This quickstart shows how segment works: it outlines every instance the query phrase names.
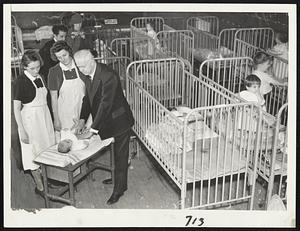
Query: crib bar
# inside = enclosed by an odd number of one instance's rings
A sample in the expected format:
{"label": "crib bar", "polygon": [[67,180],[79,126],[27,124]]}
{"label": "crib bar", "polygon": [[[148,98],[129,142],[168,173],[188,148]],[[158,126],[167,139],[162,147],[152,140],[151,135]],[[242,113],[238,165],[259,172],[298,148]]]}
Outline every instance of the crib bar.
{"label": "crib bar", "polygon": [[[165,23],[164,24],[164,19],[161,17],[136,17],[131,20],[130,25],[131,28],[144,29],[146,28],[146,24],[150,22],[154,24],[154,28],[153,29],[157,32],[162,31],[164,27]],[[134,37],[133,35],[130,37]]]}
{"label": "crib bar", "polygon": [[161,31],[157,33],[157,37],[160,43],[161,50],[172,57],[178,58],[182,58],[185,63],[187,64],[188,70],[192,71],[193,69],[193,59],[194,39],[194,35],[192,31],[188,30],[169,30],[167,31]]}
{"label": "crib bar", "polygon": [[[240,30],[239,28],[235,34],[235,40],[239,40],[244,42],[252,46],[262,50],[266,50],[271,48],[273,47],[274,37],[274,32],[272,28],[241,28]],[[248,56],[251,57],[253,56]]]}
{"label": "crib bar", "polygon": [[[117,38],[112,41],[110,47],[115,56],[122,56],[129,57],[131,61],[156,58],[156,55],[158,55],[162,53],[157,50],[154,45],[154,40],[149,37],[144,36],[144,37],[122,38]],[[148,47],[150,46],[153,48],[150,53]]]}
{"label": "crib bar", "polygon": [[[181,208],[199,208],[241,200],[250,199],[254,192],[244,192],[245,186],[240,188],[242,180],[247,181],[248,163],[244,159],[250,159],[251,152],[247,152],[247,158],[240,150],[246,150],[246,141],[239,142],[240,138],[234,137],[243,134],[247,131],[245,126],[240,126],[250,114],[251,118],[257,107],[250,103],[239,103],[238,98],[231,97],[230,92],[221,87],[217,89],[209,83],[201,80],[184,69],[184,63],[179,59],[171,58],[169,59],[143,60],[133,62],[127,67],[126,76],[126,96],[135,118],[134,130],[141,141],[174,182],[181,189]],[[184,102],[187,107],[192,108],[191,112],[182,120],[175,116],[168,108],[177,107]],[[255,120],[250,120],[249,124],[257,124],[258,115]],[[252,172],[256,173],[256,167]]]}
{"label": "crib bar", "polygon": [[[274,123],[279,119],[274,117],[278,112],[282,105],[287,102],[287,86],[273,86],[272,92],[266,97],[267,112],[263,112],[264,121],[262,119],[262,131],[260,135],[261,138],[258,141],[258,150],[260,150],[257,163],[258,173],[262,178],[268,182],[271,173],[270,166],[271,159],[276,157],[276,153],[270,153],[274,145],[275,129]],[[223,59],[206,61],[201,65],[199,73],[201,75],[198,77],[202,80],[215,86],[215,88],[220,89],[223,87],[227,88],[232,93],[238,93],[243,83],[243,79],[251,72],[251,58],[233,58],[231,59]],[[282,126],[287,126],[287,113],[282,113],[280,120]],[[250,159],[249,165],[254,167],[254,160]],[[228,79],[229,83],[221,82],[220,79]],[[226,73],[225,78],[219,77],[221,73]],[[218,69],[223,67],[222,72]],[[229,62],[229,68],[225,68],[228,64]],[[221,62],[221,66],[217,64]],[[232,69],[236,69],[233,72]],[[232,82],[235,84],[230,84]]]}
{"label": "crib bar", "polygon": [[[234,93],[240,92],[244,84],[244,80],[252,71],[253,66],[252,63],[252,59],[248,57],[234,57],[232,58],[228,58],[208,60],[204,61],[201,65],[199,71],[199,77],[203,79],[211,79],[220,85],[224,87],[230,91]],[[275,116],[282,105],[287,102],[288,90],[287,86],[274,85],[271,93],[266,97],[267,112],[272,115]]]}
{"label": "crib bar", "polygon": [[191,17],[187,19],[187,30],[191,30],[194,34],[195,38],[194,39],[195,42],[194,47],[195,49],[202,48],[213,50],[217,49],[218,44],[219,40],[219,21],[217,17],[211,16],[204,16],[202,17]]}
{"label": "crib bar", "polygon": [[130,63],[130,59],[127,57],[117,57],[118,56],[114,57],[98,58],[95,58],[96,61],[107,65],[113,69],[118,74],[119,74],[122,86],[122,87],[125,91],[126,87],[125,88],[126,81],[125,83],[126,75],[126,69],[129,63]]}
{"label": "crib bar", "polygon": [[[270,170],[269,182],[267,191],[267,195],[266,202],[268,207],[270,201],[273,194],[277,194],[284,200],[286,200],[286,192],[287,186],[286,188],[287,182],[286,177],[287,177],[286,173],[287,169],[287,148],[288,130],[286,125],[285,135],[281,130],[281,123],[284,122],[284,118],[287,117],[288,109],[288,105],[286,102],[280,109],[277,116],[275,131],[274,140],[274,144],[272,152],[272,156]],[[282,159],[280,165],[280,169],[275,169],[277,159],[278,157]],[[274,188],[275,186],[275,175],[279,175],[279,183],[278,187]],[[285,136],[281,140],[281,141],[276,138],[281,136]],[[281,143],[281,147],[278,151],[278,142]],[[285,191],[283,194],[283,184],[285,187]],[[285,181],[283,180],[285,177]]]}
{"label": "crib bar", "polygon": [[[273,59],[273,66],[272,64],[274,76],[280,79],[287,79],[288,77],[288,60],[282,58],[277,56],[271,55]],[[269,54],[270,56],[270,53]]]}
{"label": "crib bar", "polygon": [[[246,181],[248,169],[243,168],[249,165],[243,158],[244,152],[239,151],[246,149],[246,144],[250,141],[239,142],[234,138],[238,134],[243,134],[248,129],[253,130],[253,136],[255,136],[255,128],[258,123],[256,120],[248,121],[245,120],[246,116],[252,117],[255,108],[251,105],[235,105],[229,108],[227,104],[226,106],[199,108],[193,110],[185,121],[185,127],[188,126],[188,121],[194,119],[198,114],[203,115],[202,122],[210,120],[210,126],[218,129],[219,135],[226,136],[223,138],[229,140],[236,146],[229,146],[224,143],[225,147],[231,147],[229,152],[223,149],[224,146],[220,144],[222,139],[219,137],[215,137],[215,143],[212,145],[213,138],[207,139],[203,139],[200,146],[197,146],[197,152],[193,152],[193,161],[195,161],[199,160],[197,165],[193,162],[191,175],[192,177],[192,201],[189,203],[185,202],[185,209],[189,204],[193,208],[205,207],[221,203],[227,201],[237,201],[243,199],[249,199],[249,195],[246,189],[245,182],[242,188],[241,181]],[[200,120],[196,120],[196,123],[192,126],[195,131],[194,137],[205,132],[200,129]],[[246,153],[246,160],[250,159],[251,152]],[[207,158],[204,154],[206,148],[209,148]],[[199,138],[194,138],[192,142],[199,142]],[[246,127],[246,122],[250,122],[250,126]],[[217,128],[223,123],[224,128]],[[215,147],[216,154],[212,150],[214,145]],[[201,180],[199,179],[199,171],[202,177]],[[232,118],[239,118],[240,115],[241,120],[237,120]],[[239,123],[244,124],[239,128]],[[223,129],[229,126],[231,129]],[[242,169],[237,166],[244,166]],[[232,127],[236,128],[232,132]],[[218,149],[224,150],[222,153]],[[185,169],[190,169],[187,165]],[[196,194],[200,195],[196,199]],[[212,160],[213,155],[216,159]],[[212,168],[216,165],[219,167]],[[183,143],[187,144],[187,140]],[[199,184],[195,183],[199,180]],[[219,192],[216,188],[220,188]],[[251,141],[254,138],[250,137]],[[216,116],[221,115],[225,117]],[[201,149],[202,151],[197,155]],[[253,185],[252,191],[255,186]],[[219,122],[216,121],[219,118]],[[240,121],[237,123],[234,121]],[[229,185],[227,181],[229,179]]]}
{"label": "crib bar", "polygon": [[18,77],[20,75],[21,71],[21,60],[22,56],[24,53],[24,48],[23,44],[22,31],[18,25],[17,24],[16,18],[12,15],[11,16],[11,79],[12,81]]}
{"label": "crib bar", "polygon": [[[225,57],[230,55],[232,54],[228,52],[234,50],[234,45],[235,33],[237,32],[238,28],[227,28],[225,29],[224,29],[220,32],[218,42],[218,52],[221,52]],[[224,50],[223,52],[220,50],[225,48],[229,49],[228,50]]]}

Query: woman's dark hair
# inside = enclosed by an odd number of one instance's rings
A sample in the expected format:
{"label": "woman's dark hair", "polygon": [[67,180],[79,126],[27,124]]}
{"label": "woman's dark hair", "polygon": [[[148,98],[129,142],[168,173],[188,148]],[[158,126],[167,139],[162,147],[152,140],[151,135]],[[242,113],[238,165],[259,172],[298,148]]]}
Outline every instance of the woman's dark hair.
{"label": "woman's dark hair", "polygon": [[288,41],[288,35],[285,33],[281,33],[279,32],[275,34],[275,37],[280,41],[283,43],[287,43]]}
{"label": "woman's dark hair", "polygon": [[251,86],[256,84],[260,86],[261,85],[261,81],[259,77],[253,74],[251,74],[247,76],[245,80],[245,84],[247,87],[251,87]]}
{"label": "woman's dark hair", "polygon": [[68,42],[62,41],[58,41],[54,43],[50,49],[51,59],[55,61],[59,61],[58,60],[55,54],[55,53],[60,52],[62,50],[66,50],[69,54],[72,58],[73,57],[73,53],[71,47],[66,43]]}
{"label": "woman's dark hair", "polygon": [[52,30],[53,34],[58,35],[60,30],[61,31],[62,31],[67,33],[68,31],[68,29],[65,25],[61,24],[55,24],[57,25],[53,25]]}
{"label": "woman's dark hair", "polygon": [[33,62],[38,61],[40,62],[40,66],[44,65],[43,64],[43,61],[41,57],[37,51],[33,50],[29,50],[25,51],[22,57],[21,62],[21,66],[22,68],[27,67],[29,63]]}
{"label": "woman's dark hair", "polygon": [[257,52],[254,57],[253,59],[254,67],[267,61],[271,61],[273,60],[271,56],[264,52]]}

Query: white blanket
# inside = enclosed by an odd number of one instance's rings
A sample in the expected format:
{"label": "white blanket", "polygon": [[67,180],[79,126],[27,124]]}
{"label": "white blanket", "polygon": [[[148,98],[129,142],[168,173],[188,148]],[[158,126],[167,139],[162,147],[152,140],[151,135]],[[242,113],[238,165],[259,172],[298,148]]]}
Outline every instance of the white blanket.
{"label": "white blanket", "polygon": [[37,156],[35,160],[36,162],[54,166],[64,167],[70,164],[74,165],[75,164],[93,155],[104,148],[105,147],[111,144],[114,138],[110,138],[105,140],[101,140],[99,136],[94,136],[89,140],[89,144],[87,148],[82,150],[75,151],[71,151],[68,153],[61,153],[57,151],[57,144],[49,148],[42,152]]}

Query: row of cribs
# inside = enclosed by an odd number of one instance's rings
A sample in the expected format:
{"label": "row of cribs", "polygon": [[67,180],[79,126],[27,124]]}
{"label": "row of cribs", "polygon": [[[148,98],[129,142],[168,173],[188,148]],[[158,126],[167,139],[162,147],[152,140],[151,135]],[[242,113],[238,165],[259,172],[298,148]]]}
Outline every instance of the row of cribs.
{"label": "row of cribs", "polygon": [[[250,206],[252,210],[254,191],[252,186],[248,191],[248,184],[254,186],[255,178],[255,171],[262,172],[263,167],[269,169],[267,176],[269,182],[268,195],[272,194],[274,171],[275,155],[269,155],[267,159],[261,152],[262,148],[257,143],[255,138],[248,137],[246,142],[244,137],[240,135],[240,141],[236,142],[232,137],[236,137],[223,132],[219,134],[217,127],[221,125],[227,127],[231,121],[232,112],[243,115],[247,112],[258,114],[256,124],[258,129],[263,126],[263,112],[259,111],[255,105],[247,103],[236,104],[243,101],[215,82],[207,83],[193,75],[187,65],[182,58],[170,61],[167,56],[163,56],[164,60],[140,61],[132,63],[127,69],[127,73],[125,77],[125,70],[129,63],[135,60],[134,56],[127,53],[121,53],[112,45],[104,50],[107,55],[97,59],[108,64],[119,73],[123,80],[123,87],[127,89],[126,94],[137,120],[134,130],[142,142],[159,162],[181,190],[181,208],[199,208],[230,203],[250,198]],[[210,147],[217,147],[217,158],[222,154],[227,152],[219,152],[223,149],[227,150],[228,146],[232,145],[231,156],[231,169],[224,163],[222,172],[217,166],[216,175],[210,175],[211,164],[215,162],[209,159],[207,173],[203,175],[203,163],[199,166],[186,156],[192,156],[194,161],[198,156],[197,148],[199,146],[196,132],[187,135],[187,125],[190,120],[186,119],[185,126],[171,115],[167,117],[169,110],[166,109],[178,105],[185,105],[194,109],[193,112],[201,115],[201,119],[195,119],[195,128],[200,124],[205,125],[204,129],[210,128],[220,136],[201,138],[202,142],[202,153],[209,153],[210,158],[214,152]],[[174,136],[158,129],[152,140],[166,140],[161,146],[162,150],[156,151],[151,142],[145,138],[148,127],[152,124],[157,125],[157,121],[165,121],[167,128],[170,123],[177,128],[175,134],[180,134],[181,148],[170,144],[170,140],[177,140]],[[139,71],[142,76],[146,74],[148,81],[165,81],[167,85],[160,83],[160,87],[149,83],[145,85],[145,81],[140,79],[138,82],[135,78]],[[280,128],[278,124],[287,108],[285,105],[278,113],[275,122],[277,131],[270,127],[269,130],[278,133]],[[194,136],[194,151],[186,150],[187,137],[193,141]],[[237,164],[233,162],[236,148],[240,150]],[[287,174],[281,173],[279,191],[283,182],[285,186],[284,178]],[[145,39],[145,37],[123,38],[129,41]],[[246,166],[239,167],[243,157],[247,157]],[[223,185],[229,185],[227,194],[225,188],[218,186],[221,181]],[[257,137],[262,131],[253,132],[250,128],[253,137]],[[215,189],[212,197],[211,187],[206,187],[206,193],[204,187],[214,185]],[[250,134],[248,127],[237,129],[241,132],[246,130]],[[132,92],[138,92],[142,97],[132,96]],[[278,149],[274,144],[279,142],[275,140],[273,146],[273,153]],[[233,184],[236,184],[238,191],[232,192]],[[168,153],[167,162],[162,155]],[[153,129],[148,132],[153,138]],[[243,190],[239,189],[243,180]],[[148,43],[154,42],[146,37]],[[192,112],[189,116],[197,118]],[[127,44],[121,39],[120,44]],[[110,44],[117,43],[118,38]],[[246,147],[245,142],[253,148]],[[166,135],[167,139],[159,139]],[[170,28],[169,33],[175,33]],[[197,200],[195,194],[200,195]],[[203,195],[207,196],[206,201]],[[137,103],[132,104],[132,100]],[[214,142],[219,142],[216,146]],[[211,198],[216,198],[213,202]],[[128,43],[135,44],[133,41]],[[181,68],[183,63],[185,67]],[[125,87],[125,78],[127,83]],[[146,65],[138,65],[142,63]],[[201,156],[201,160],[205,157]]]}
{"label": "row of cribs", "polygon": [[[274,180],[274,176],[278,177],[279,187],[277,190],[278,195],[282,197],[283,200],[286,200],[286,194],[282,192],[283,188],[286,187],[286,181],[287,177],[286,173],[287,169],[287,140],[288,128],[287,124],[288,114],[288,93],[287,86],[273,86],[272,92],[266,96],[266,111],[262,111],[263,117],[263,127],[266,129],[261,134],[261,141],[259,145],[259,150],[261,150],[261,154],[259,156],[258,173],[265,181],[269,182],[269,187],[273,188]],[[201,64],[199,74],[199,79],[209,84],[217,86],[235,95],[242,90],[243,90],[245,77],[252,72],[252,58],[227,58],[223,59],[207,60]],[[269,191],[268,200],[270,199],[271,188]],[[270,133],[274,133],[274,137],[270,137]],[[269,171],[268,166],[271,166],[272,171]],[[278,163],[273,162],[277,159]],[[282,187],[282,181],[284,184]]]}
{"label": "row of cribs", "polygon": [[[249,209],[253,209],[256,173],[268,181],[267,198],[267,203],[273,193],[278,193],[285,199],[282,185],[286,186],[286,157],[287,129],[281,125],[287,111],[287,104],[282,107],[272,124],[268,124],[267,115],[254,104],[244,102],[234,94],[213,81],[207,82],[200,79],[184,69],[184,63],[178,59],[161,59],[159,60],[151,60],[137,61],[130,64],[127,69],[126,88],[126,95],[135,118],[134,130],[140,140],[176,184],[181,191],[181,208],[207,208],[239,202],[245,200],[250,200]],[[170,109],[183,105],[192,109],[183,119],[175,116]],[[274,186],[274,175],[280,176],[279,185]],[[277,137],[281,131],[284,135],[283,140],[278,141]],[[281,141],[280,149],[286,149],[279,153],[277,145]]]}
{"label": "row of cribs", "polygon": [[[172,27],[166,24],[163,18],[159,17],[149,17],[133,18],[130,23],[130,32],[124,28],[118,28],[113,32],[96,24],[92,30],[88,33],[95,33],[97,39],[95,45],[99,57],[104,58],[112,55],[129,57],[132,61],[137,60],[163,58],[173,57],[180,58],[184,61],[188,69],[193,72],[194,70],[194,53],[202,49],[207,49],[217,53],[225,57],[253,57],[258,50],[266,50],[273,47],[274,33],[271,28],[229,28],[219,31],[219,21],[217,17],[213,16],[204,16],[200,17],[192,17],[186,20],[186,30],[176,30]],[[281,78],[286,78],[288,73],[288,61],[274,56],[274,69],[276,77]],[[156,47],[155,41],[146,34],[145,29],[147,22],[152,22],[157,33],[157,37],[159,41],[159,48]],[[12,47],[17,47],[14,45],[22,43],[22,36],[12,36]],[[15,20],[13,20],[12,33],[14,35],[17,27]],[[12,56],[13,60],[18,59],[18,55],[12,52]],[[15,71],[19,67],[18,62],[12,62],[16,66]],[[116,36],[116,38],[111,37]]]}

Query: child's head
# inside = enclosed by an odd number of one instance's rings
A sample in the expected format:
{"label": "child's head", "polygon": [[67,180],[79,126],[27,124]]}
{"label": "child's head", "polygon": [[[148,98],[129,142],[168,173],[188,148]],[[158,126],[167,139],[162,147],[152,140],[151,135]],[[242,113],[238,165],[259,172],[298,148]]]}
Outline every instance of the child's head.
{"label": "child's head", "polygon": [[67,139],[60,141],[58,145],[58,151],[62,153],[66,153],[70,151],[72,146],[72,140],[68,139]]}
{"label": "child's head", "polygon": [[265,71],[272,65],[273,61],[271,56],[264,52],[257,52],[254,57],[253,59],[254,67],[255,69],[259,69],[263,71]]}
{"label": "child's head", "polygon": [[151,31],[154,30],[154,23],[152,21],[148,21],[146,24],[146,29],[147,31]]}
{"label": "child's head", "polygon": [[261,83],[261,81],[259,77],[255,75],[251,74],[252,75],[248,75],[245,80],[245,83],[247,91],[249,91],[253,93],[255,93],[259,92],[260,87]]}
{"label": "child's head", "polygon": [[288,37],[286,33],[279,33],[279,32],[275,34],[275,40],[276,44],[288,43],[286,42],[288,42]]}

